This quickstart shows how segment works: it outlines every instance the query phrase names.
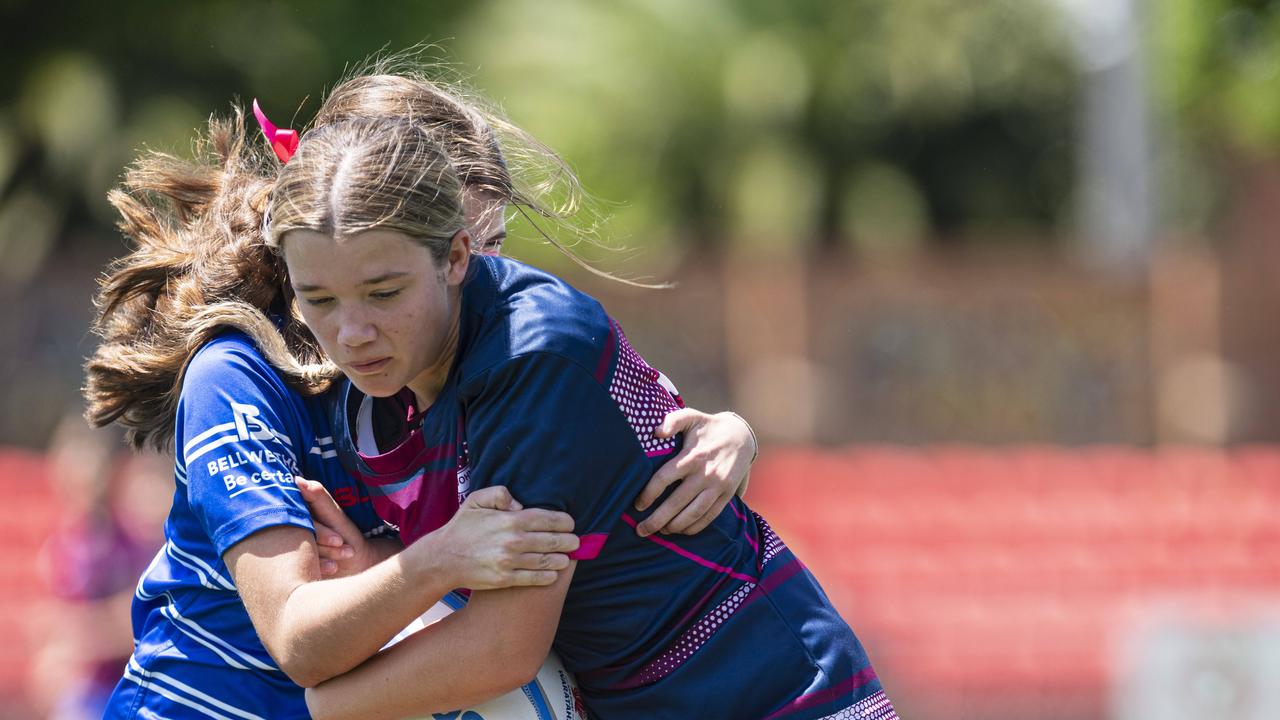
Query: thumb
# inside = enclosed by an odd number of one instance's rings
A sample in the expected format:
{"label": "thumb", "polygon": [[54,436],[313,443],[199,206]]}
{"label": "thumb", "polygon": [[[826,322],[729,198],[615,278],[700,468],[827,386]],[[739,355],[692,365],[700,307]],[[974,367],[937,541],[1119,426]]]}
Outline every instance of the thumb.
{"label": "thumb", "polygon": [[692,408],[681,408],[666,415],[660,425],[654,432],[655,437],[668,438],[692,428],[700,419],[700,412]]}
{"label": "thumb", "polygon": [[314,519],[320,523],[326,525],[342,534],[349,530],[353,525],[322,483],[299,478],[295,481]]}
{"label": "thumb", "polygon": [[295,483],[307,504],[310,505],[313,513],[326,510],[328,505],[336,505],[322,483],[301,478],[296,478]]}

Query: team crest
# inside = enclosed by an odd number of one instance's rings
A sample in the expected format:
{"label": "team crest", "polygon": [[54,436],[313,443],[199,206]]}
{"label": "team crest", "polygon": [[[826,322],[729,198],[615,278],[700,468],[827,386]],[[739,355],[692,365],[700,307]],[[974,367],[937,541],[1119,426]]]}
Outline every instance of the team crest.
{"label": "team crest", "polygon": [[235,425],[239,439],[245,441],[252,439],[267,440],[274,438],[274,432],[260,419],[260,409],[252,405],[230,402]]}

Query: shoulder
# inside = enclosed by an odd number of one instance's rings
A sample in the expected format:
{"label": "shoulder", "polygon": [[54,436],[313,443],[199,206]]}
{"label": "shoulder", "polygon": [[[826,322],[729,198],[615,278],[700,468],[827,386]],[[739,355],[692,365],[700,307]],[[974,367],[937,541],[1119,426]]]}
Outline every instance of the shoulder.
{"label": "shoulder", "polygon": [[257,438],[282,437],[297,439],[295,428],[309,415],[306,401],[297,391],[289,387],[263,356],[249,337],[238,331],[227,331],[208,341],[193,356],[184,372],[178,402],[176,438],[180,444],[192,442],[186,436],[210,428],[236,427],[240,435]]}
{"label": "shoulder", "polygon": [[463,371],[465,375],[474,374],[521,357],[538,356],[555,356],[593,374],[605,355],[613,353],[612,323],[601,303],[554,275],[511,259],[477,256],[472,261],[474,265],[464,300],[470,307],[464,308],[472,325]]}
{"label": "shoulder", "polygon": [[183,395],[251,386],[273,394],[290,394],[287,386],[263,356],[249,335],[237,330],[229,330],[208,341],[194,353],[183,374],[182,387]]}

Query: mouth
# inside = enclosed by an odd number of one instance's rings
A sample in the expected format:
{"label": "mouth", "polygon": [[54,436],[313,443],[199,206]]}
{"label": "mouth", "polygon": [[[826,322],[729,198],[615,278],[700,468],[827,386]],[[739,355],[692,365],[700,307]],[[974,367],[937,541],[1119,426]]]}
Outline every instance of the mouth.
{"label": "mouth", "polygon": [[347,364],[351,369],[358,374],[365,375],[374,374],[382,370],[393,359],[389,357],[382,358],[363,362],[354,362]]}

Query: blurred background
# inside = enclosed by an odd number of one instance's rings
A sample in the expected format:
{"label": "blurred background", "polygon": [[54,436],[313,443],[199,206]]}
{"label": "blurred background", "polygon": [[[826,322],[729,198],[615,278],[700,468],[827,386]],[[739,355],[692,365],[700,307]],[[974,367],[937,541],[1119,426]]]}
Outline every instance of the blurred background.
{"label": "blurred background", "polygon": [[155,547],[170,492],[169,457],[129,457],[114,433],[84,428],[79,397],[96,275],[125,248],[104,195],[143,147],[186,155],[204,119],[257,96],[280,125],[306,126],[328,86],[373,53],[432,42],[435,56],[576,167],[604,222],[580,252],[611,273],[677,284],[667,291],[636,290],[583,273],[516,219],[508,254],[561,273],[604,301],[648,360],[672,377],[695,408],[736,410],[750,419],[765,446],[748,496],[813,569],[864,642],[903,718],[1103,720],[1280,717],[1280,330],[1280,242],[1280,0],[707,0],[351,2],[29,3],[0,1],[0,339],[0,718],[92,718],[95,688],[113,684],[130,649],[127,607],[133,584]]}

